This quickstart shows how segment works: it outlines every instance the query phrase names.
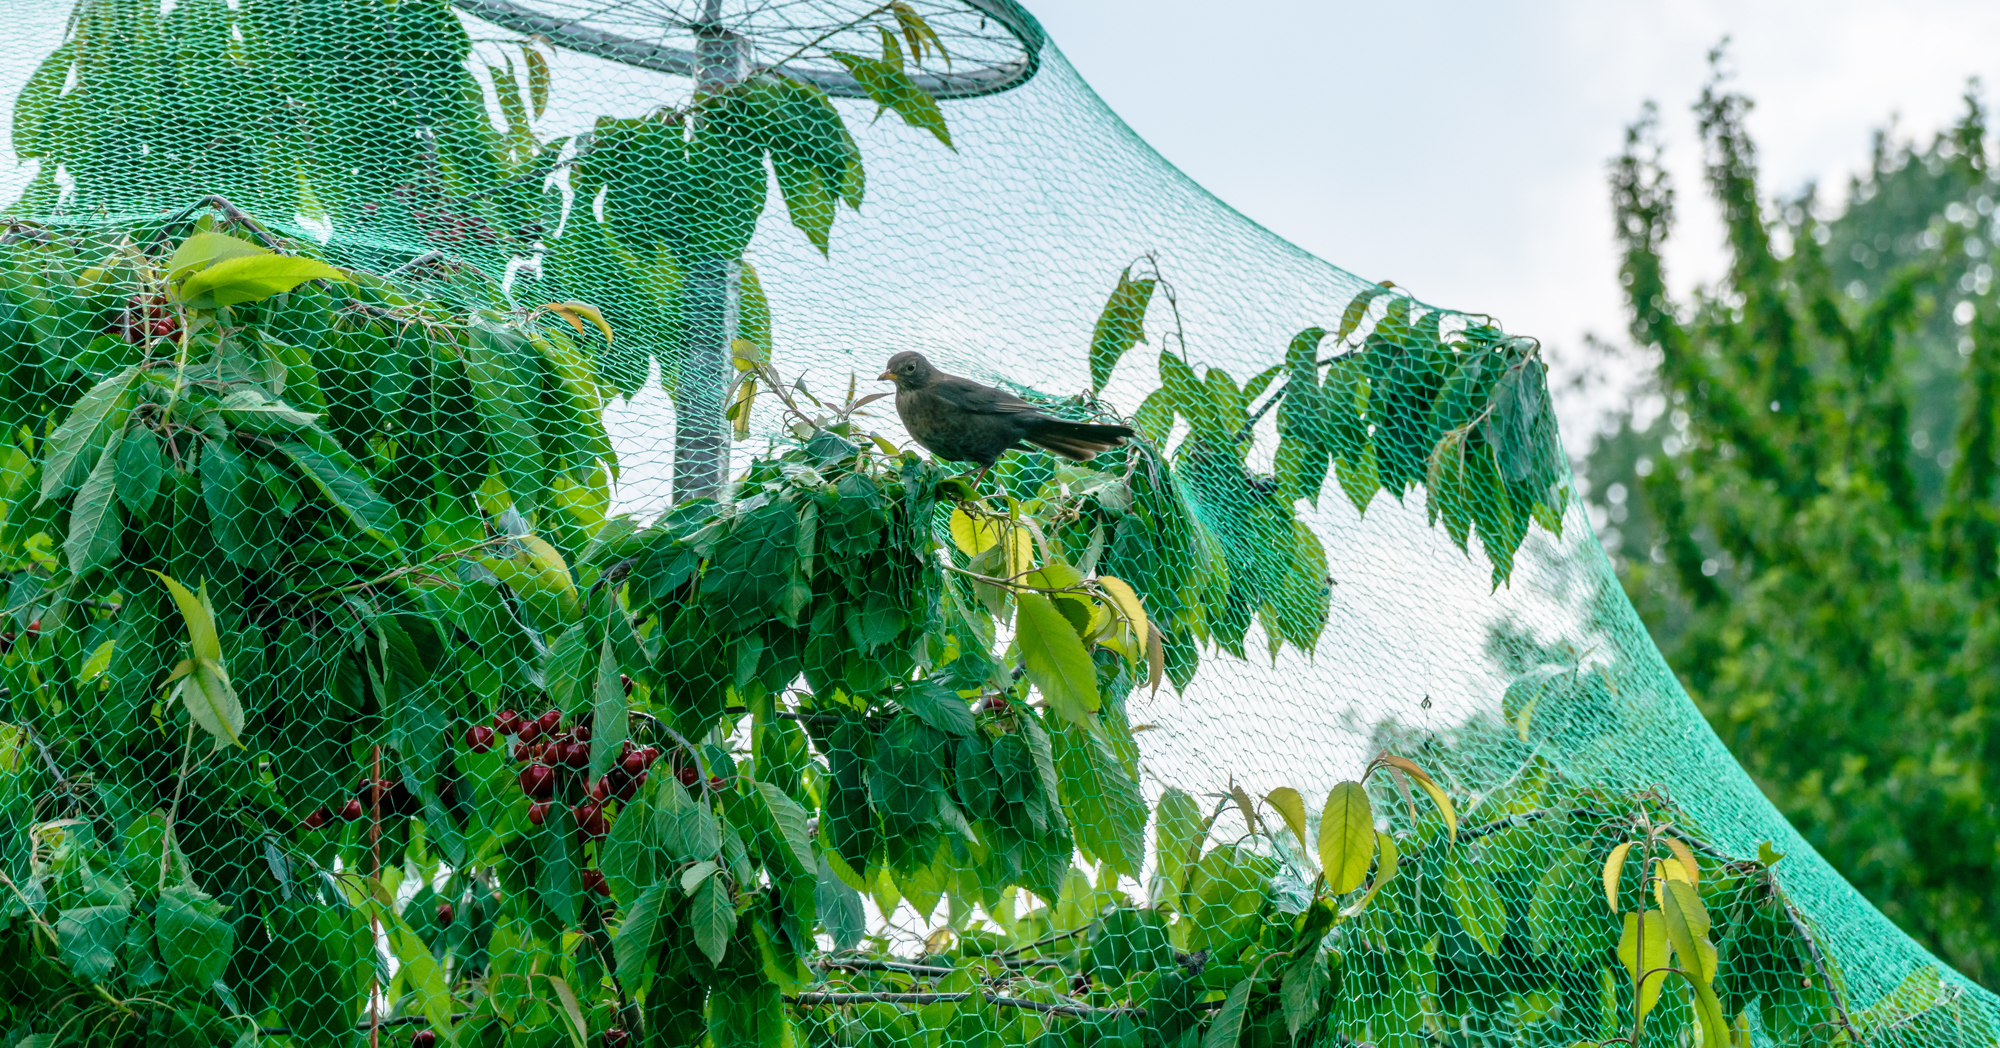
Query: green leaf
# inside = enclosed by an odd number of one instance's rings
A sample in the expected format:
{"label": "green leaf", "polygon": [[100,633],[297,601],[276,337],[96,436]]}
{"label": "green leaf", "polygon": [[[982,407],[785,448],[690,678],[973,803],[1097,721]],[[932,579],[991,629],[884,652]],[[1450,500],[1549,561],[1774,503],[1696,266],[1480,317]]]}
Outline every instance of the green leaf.
{"label": "green leaf", "polygon": [[155,939],[160,957],[174,977],[188,987],[205,991],[222,977],[234,945],[234,933],[229,923],[222,919],[222,907],[207,895],[192,887],[172,887],[161,894],[154,913]]}
{"label": "green leaf", "polygon": [[117,497],[129,515],[145,515],[156,500],[160,485],[167,472],[157,435],[149,427],[133,427],[123,431],[118,443],[115,484]]}
{"label": "green leaf", "polygon": [[416,999],[418,1007],[431,1027],[446,1044],[455,1043],[453,1028],[453,1001],[444,971],[423,939],[398,918],[389,926],[388,937],[400,966],[397,978]]}
{"label": "green leaf", "polygon": [[824,257],[829,251],[830,235],[837,213],[837,200],[813,165],[774,154],[773,164],[778,184],[791,222]]}
{"label": "green leaf", "polygon": [[911,127],[930,132],[944,145],[955,150],[942,112],[934,98],[915,83],[903,70],[900,63],[865,57],[835,50],[829,53],[852,73],[869,98],[884,108],[894,111]]}
{"label": "green leaf", "polygon": [[832,940],[835,949],[843,951],[853,948],[866,935],[866,915],[859,892],[840,879],[824,855],[817,860],[817,881],[815,889],[815,909],[821,928]]}
{"label": "green leaf", "polygon": [[64,550],[72,575],[81,580],[115,560],[120,550],[122,523],[115,509],[119,469],[117,450],[120,442],[119,433],[115,431],[72,504],[69,529],[64,540]]}
{"label": "green leaf", "polygon": [[1374,854],[1375,834],[1372,811],[1365,790],[1359,782],[1348,781],[1338,784],[1330,794],[1321,816],[1318,839],[1318,853],[1323,873],[1332,892],[1342,894],[1355,890],[1364,882]]}
{"label": "green leaf", "polygon": [[369,987],[362,970],[372,971],[372,938],[359,910],[343,913],[302,895],[273,904],[269,912],[275,966],[285,976],[271,984],[272,1001],[303,1044],[336,1044],[350,1034]]}
{"label": "green leaf", "polygon": [[364,534],[391,550],[397,547],[392,534],[397,523],[394,509],[371,488],[363,477],[341,460],[301,443],[287,442],[276,445],[278,451],[291,461],[320,494]]}
{"label": "green leaf", "polygon": [[260,255],[225,259],[189,275],[176,289],[181,300],[191,309],[209,309],[258,301],[293,289],[310,280],[323,279],[347,282],[348,276],[340,270],[312,259],[274,255]]}
{"label": "green leaf", "polygon": [[929,679],[913,682],[896,696],[897,701],[907,710],[932,727],[949,735],[967,738],[975,733],[975,723],[967,700],[955,692]]}
{"label": "green leaf", "polygon": [[1255,988],[1256,978],[1244,978],[1231,987],[1224,999],[1223,1003],[1201,1041],[1201,1048],[1235,1048],[1240,1040],[1250,992]]}
{"label": "green leaf", "polygon": [[807,814],[800,806],[775,785],[760,781],[755,784],[757,792],[767,807],[774,827],[796,864],[795,874],[815,870],[816,857],[810,846],[810,835],[807,830]]}
{"label": "green leaf", "polygon": [[1162,794],[1155,810],[1155,832],[1156,876],[1167,885],[1165,899],[1172,900],[1184,886],[1186,872],[1192,868],[1206,833],[1206,827],[1201,808],[1191,795],[1170,786]]}
{"label": "green leaf", "polygon": [[483,430],[494,448],[501,479],[524,511],[536,504],[541,488],[542,453],[534,428],[526,394],[532,386],[519,366],[518,335],[497,326],[483,323],[472,327],[463,349],[466,374],[473,387],[475,405]]}
{"label": "green leaf", "polygon": [[689,922],[692,926],[697,946],[712,963],[721,963],[735,929],[735,909],[728,889],[721,876],[708,876],[703,879],[691,898]]}
{"label": "green leaf", "polygon": [[1155,279],[1130,280],[1130,266],[1121,273],[1094,326],[1088,357],[1093,392],[1102,392],[1120,358],[1144,337],[1144,320],[1155,284]]}
{"label": "green leaf", "polygon": [[1447,864],[1443,885],[1444,893],[1462,928],[1489,955],[1497,955],[1505,930],[1507,917],[1505,907],[1498,891],[1484,871],[1462,860]]}
{"label": "green leaf", "polygon": [[1058,724],[1053,732],[1053,750],[1061,784],[1063,808],[1071,823],[1077,845],[1086,855],[1130,877],[1138,877],[1143,856],[1147,811],[1137,779],[1101,734],[1075,724]]}
{"label": "green leaf", "polygon": [[41,481],[41,502],[69,493],[84,480],[95,463],[95,455],[110,438],[110,433],[123,427],[131,406],[129,392],[140,370],[134,365],[98,382],[75,405],[47,441]]}
{"label": "green leaf", "polygon": [[130,911],[128,905],[118,904],[63,909],[56,923],[58,950],[63,961],[78,976],[89,982],[104,982],[117,966],[119,949],[125,940]]}
{"label": "green leaf", "polygon": [[1322,1005],[1322,998],[1329,980],[1325,954],[1315,945],[1287,968],[1281,980],[1280,999],[1288,1031],[1295,1040],[1300,1030],[1318,1014]]}
{"label": "green leaf", "polygon": [[240,701],[222,664],[205,660],[184,660],[176,670],[181,676],[176,685],[176,694],[188,711],[195,724],[214,738],[218,750],[230,745],[241,746],[245,717]]}
{"label": "green leaf", "polygon": [[608,634],[601,643],[596,676],[589,773],[592,780],[607,773],[613,764],[620,759],[623,744],[629,737],[628,703],[612,639]]}
{"label": "green leaf", "polygon": [[1080,638],[1050,599],[1039,593],[1023,592],[1017,594],[1016,643],[1021,650],[1027,676],[1055,712],[1075,724],[1090,726],[1100,703],[1095,667]]}
{"label": "green leaf", "polygon": [[613,939],[613,955],[618,977],[626,987],[637,986],[647,957],[659,942],[661,923],[667,905],[666,894],[669,889],[666,883],[656,883],[647,887],[623,907],[622,918],[616,935]]}

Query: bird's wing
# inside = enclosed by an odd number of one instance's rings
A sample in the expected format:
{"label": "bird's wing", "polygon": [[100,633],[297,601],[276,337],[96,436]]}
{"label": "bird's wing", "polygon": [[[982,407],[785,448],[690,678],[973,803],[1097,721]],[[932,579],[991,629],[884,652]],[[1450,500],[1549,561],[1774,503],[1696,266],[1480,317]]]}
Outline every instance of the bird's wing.
{"label": "bird's wing", "polygon": [[1002,390],[961,377],[950,376],[941,378],[931,386],[931,391],[947,403],[960,410],[975,414],[1013,414],[1036,411],[1035,407],[1022,399]]}

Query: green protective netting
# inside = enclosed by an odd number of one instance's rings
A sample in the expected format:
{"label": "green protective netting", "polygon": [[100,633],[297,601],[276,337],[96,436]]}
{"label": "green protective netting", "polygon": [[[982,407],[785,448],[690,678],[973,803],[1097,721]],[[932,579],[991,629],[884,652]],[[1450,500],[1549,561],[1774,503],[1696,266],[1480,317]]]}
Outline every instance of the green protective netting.
{"label": "green protective netting", "polygon": [[[14,157],[0,248],[0,553],[8,579],[0,646],[0,1036],[6,1044],[941,1045],[1991,1044],[1994,999],[1933,959],[1860,898],[1769,806],[1689,703],[1626,600],[1569,484],[1535,342],[1330,267],[1255,226],[1181,176],[1126,129],[1009,0],[579,4],[525,0],[93,0],[62,6],[13,0],[0,62]],[[1071,420],[1130,425],[1138,437],[1085,463],[1023,448],[983,475],[915,451],[877,374],[905,349]],[[1394,162],[1392,120],[1355,137],[1371,162]]]}

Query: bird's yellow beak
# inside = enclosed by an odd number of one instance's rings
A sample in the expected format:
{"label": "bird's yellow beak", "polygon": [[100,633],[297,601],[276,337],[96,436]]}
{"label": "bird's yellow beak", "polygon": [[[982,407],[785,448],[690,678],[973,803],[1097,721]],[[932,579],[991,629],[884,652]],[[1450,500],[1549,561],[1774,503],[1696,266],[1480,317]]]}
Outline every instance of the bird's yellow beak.
{"label": "bird's yellow beak", "polygon": [[894,379],[894,373],[891,371],[884,371],[878,378],[878,380],[891,381]]}

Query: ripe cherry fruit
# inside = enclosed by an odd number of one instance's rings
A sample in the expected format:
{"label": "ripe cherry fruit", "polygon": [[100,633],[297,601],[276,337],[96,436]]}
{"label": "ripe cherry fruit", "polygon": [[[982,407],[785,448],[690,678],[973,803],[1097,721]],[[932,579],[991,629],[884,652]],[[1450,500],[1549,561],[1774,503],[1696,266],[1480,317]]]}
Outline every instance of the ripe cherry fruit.
{"label": "ripe cherry fruit", "polygon": [[698,784],[700,778],[698,770],[691,766],[682,766],[676,770],[677,777],[682,786],[692,788]]}
{"label": "ripe cherry fruit", "polygon": [[532,825],[539,826],[544,824],[551,805],[549,801],[539,801],[531,804],[528,811],[528,818]]}
{"label": "ripe cherry fruit", "polygon": [[509,735],[517,734],[521,721],[518,713],[511,709],[503,709],[495,714],[493,720],[493,726],[500,734]]}
{"label": "ripe cherry fruit", "polygon": [[306,828],[316,830],[325,825],[331,816],[327,809],[319,808],[310,813],[303,821]]}
{"label": "ripe cherry fruit", "polygon": [[603,1041],[605,1048],[629,1048],[630,1042],[630,1034],[623,1028],[613,1027],[605,1031]]}
{"label": "ripe cherry fruit", "polygon": [[638,775],[626,779],[614,789],[614,794],[619,801],[624,802],[630,801],[636,793],[637,789],[645,783],[649,777],[649,773],[642,770]]}
{"label": "ripe cherry fruit", "polygon": [[532,719],[519,719],[513,734],[521,743],[535,743],[543,733],[540,721]]}
{"label": "ripe cherry fruit", "polygon": [[594,801],[576,807],[573,812],[580,834],[586,839],[598,839],[607,835],[608,827],[602,805]]}
{"label": "ripe cherry fruit", "polygon": [[601,870],[594,868],[584,868],[580,873],[580,879],[584,888],[603,896],[610,896],[610,889]]}
{"label": "ripe cherry fruit", "polygon": [[649,763],[642,751],[636,751],[626,755],[621,764],[622,767],[627,774],[635,777],[644,773]]}
{"label": "ripe cherry fruit", "polygon": [[590,789],[590,794],[594,801],[601,803],[609,798],[613,791],[609,775],[601,776],[592,783]]}
{"label": "ripe cherry fruit", "polygon": [[548,800],[553,794],[555,783],[555,776],[553,770],[545,764],[536,763],[527,765],[518,775],[518,781],[522,790],[527,796],[539,800]]}
{"label": "ripe cherry fruit", "polygon": [[475,725],[468,728],[466,734],[466,740],[469,747],[474,753],[485,753],[491,750],[494,742],[495,734],[493,727],[483,725]]}
{"label": "ripe cherry fruit", "polygon": [[360,820],[364,814],[364,809],[362,803],[359,799],[351,799],[341,808],[340,817],[343,821],[352,822]]}
{"label": "ripe cherry fruit", "polygon": [[544,712],[538,719],[538,723],[543,733],[554,735],[561,722],[561,714],[559,710],[553,708]]}
{"label": "ripe cherry fruit", "polygon": [[592,734],[591,727],[587,724],[580,724],[572,730],[571,735],[576,742],[583,743],[590,741]]}
{"label": "ripe cherry fruit", "polygon": [[442,902],[437,906],[436,917],[438,925],[447,927],[455,921],[455,912],[450,902]]}
{"label": "ripe cherry fruit", "polygon": [[523,742],[517,742],[514,746],[512,752],[513,760],[517,763],[526,763],[533,755],[533,748],[530,744]]}
{"label": "ripe cherry fruit", "polygon": [[435,1048],[437,1041],[436,1033],[429,1029],[421,1029],[412,1034],[410,1043],[412,1048]]}

